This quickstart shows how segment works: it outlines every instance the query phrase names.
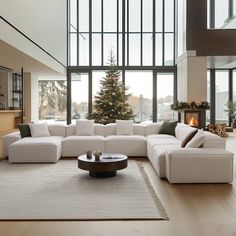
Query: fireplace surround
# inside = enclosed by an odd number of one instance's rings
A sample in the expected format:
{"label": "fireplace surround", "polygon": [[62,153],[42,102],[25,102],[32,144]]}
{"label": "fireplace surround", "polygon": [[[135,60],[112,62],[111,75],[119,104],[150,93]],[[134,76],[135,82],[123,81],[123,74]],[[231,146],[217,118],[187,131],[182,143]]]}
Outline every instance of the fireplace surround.
{"label": "fireplace surround", "polygon": [[179,122],[184,122],[184,123],[193,127],[199,128],[200,129],[205,128],[206,122],[206,110],[200,109],[187,109],[179,113]]}

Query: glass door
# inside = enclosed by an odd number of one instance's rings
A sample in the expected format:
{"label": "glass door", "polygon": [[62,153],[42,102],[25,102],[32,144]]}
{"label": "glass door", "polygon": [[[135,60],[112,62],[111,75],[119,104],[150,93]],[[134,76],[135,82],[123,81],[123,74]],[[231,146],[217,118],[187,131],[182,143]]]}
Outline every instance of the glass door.
{"label": "glass door", "polygon": [[71,76],[71,120],[74,124],[77,119],[85,119],[88,113],[89,105],[89,75],[90,74],[82,72],[84,73],[76,72],[78,73],[72,73]]}
{"label": "glass door", "polygon": [[157,73],[157,121],[170,120],[168,121],[177,120],[177,112],[172,111],[170,107],[172,103],[173,105],[174,99],[174,73]]}
{"label": "glass door", "polygon": [[151,71],[126,71],[125,76],[125,84],[128,88],[128,92],[131,96],[129,98],[129,103],[133,109],[135,116],[136,114],[135,121],[136,123],[152,121],[153,117],[152,118],[153,112],[152,113],[153,103],[153,75]]}

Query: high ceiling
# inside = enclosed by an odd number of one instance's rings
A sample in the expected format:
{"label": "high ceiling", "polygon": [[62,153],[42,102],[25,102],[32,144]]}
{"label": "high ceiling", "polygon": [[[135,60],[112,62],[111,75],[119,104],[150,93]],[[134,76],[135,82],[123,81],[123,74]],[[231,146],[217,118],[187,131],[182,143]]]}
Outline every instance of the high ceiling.
{"label": "high ceiling", "polygon": [[53,70],[45,64],[41,63],[33,58],[29,56],[15,48],[5,42],[1,40],[0,41],[0,66],[6,67],[16,72],[19,72],[22,67],[24,68],[24,72],[29,72],[33,74],[44,76],[55,76],[60,75],[60,74]]}

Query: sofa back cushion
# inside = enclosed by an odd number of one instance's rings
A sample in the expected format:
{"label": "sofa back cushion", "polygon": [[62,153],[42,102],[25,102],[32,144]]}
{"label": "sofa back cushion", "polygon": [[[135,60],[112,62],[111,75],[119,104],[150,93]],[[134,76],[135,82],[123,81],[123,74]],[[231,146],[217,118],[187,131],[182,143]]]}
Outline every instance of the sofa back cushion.
{"label": "sofa back cushion", "polygon": [[[102,124],[94,124],[94,135],[105,136],[105,126]],[[76,134],[76,126],[75,124],[71,124],[67,126],[66,129],[66,134],[67,138],[69,136],[75,136]]]}
{"label": "sofa back cushion", "polygon": [[204,131],[205,137],[205,139],[202,146],[204,148],[214,148],[225,149],[226,147],[226,141],[225,139],[218,136],[214,134],[207,131]]}
{"label": "sofa back cushion", "polygon": [[144,125],[140,124],[134,124],[133,127],[133,133],[134,135],[138,135],[145,136],[145,129]]}
{"label": "sofa back cushion", "polygon": [[163,122],[158,122],[156,123],[144,124],[144,135],[146,136],[156,134],[158,134],[162,125]]}
{"label": "sofa back cushion", "polygon": [[116,124],[114,123],[109,123],[111,124],[106,124],[105,127],[105,136],[116,135]]}
{"label": "sofa back cushion", "polygon": [[[116,135],[116,124],[114,123],[109,124],[105,125],[105,135],[108,136],[112,135]],[[140,124],[133,124],[133,135],[140,135],[144,136],[144,127],[145,129],[144,125]]]}
{"label": "sofa back cushion", "polygon": [[105,125],[101,124],[94,124],[94,135],[105,136]]}
{"label": "sofa back cushion", "polygon": [[94,120],[76,120],[76,135],[81,136],[90,136],[94,135]]}
{"label": "sofa back cushion", "polygon": [[68,126],[67,124],[66,131],[66,137],[71,136],[75,136],[76,132],[76,125],[74,124],[69,124]]}
{"label": "sofa back cushion", "polygon": [[116,134],[119,135],[133,135],[133,120],[116,120]]}
{"label": "sofa back cushion", "polygon": [[182,142],[184,139],[194,131],[197,129],[195,128],[185,124],[179,123],[178,123],[175,129],[175,134],[176,138]]}
{"label": "sofa back cushion", "polygon": [[66,135],[66,125],[64,124],[48,124],[48,129],[51,136],[61,136],[65,137]]}
{"label": "sofa back cushion", "polygon": [[[204,131],[205,137],[205,139],[202,145],[203,148],[214,148],[225,149],[226,147],[226,140],[218,136],[207,131]],[[182,123],[178,123],[175,130],[176,136],[176,138],[180,140],[182,142],[190,133],[196,129],[188,125]]]}

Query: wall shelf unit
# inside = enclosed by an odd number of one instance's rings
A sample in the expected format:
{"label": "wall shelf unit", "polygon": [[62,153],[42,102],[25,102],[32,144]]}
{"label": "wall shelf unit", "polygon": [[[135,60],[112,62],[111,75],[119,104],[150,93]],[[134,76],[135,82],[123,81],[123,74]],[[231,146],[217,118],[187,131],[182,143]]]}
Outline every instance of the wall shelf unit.
{"label": "wall shelf unit", "polygon": [[14,110],[20,110],[20,117],[15,117],[18,118],[18,122],[16,123],[23,123],[23,117],[24,117],[23,113],[24,107],[23,96],[24,92],[23,89],[24,84],[23,82],[24,76],[23,71],[23,67],[20,74],[16,73],[13,73],[12,76],[12,97],[11,101],[12,105],[11,108]]}

